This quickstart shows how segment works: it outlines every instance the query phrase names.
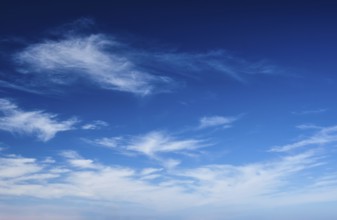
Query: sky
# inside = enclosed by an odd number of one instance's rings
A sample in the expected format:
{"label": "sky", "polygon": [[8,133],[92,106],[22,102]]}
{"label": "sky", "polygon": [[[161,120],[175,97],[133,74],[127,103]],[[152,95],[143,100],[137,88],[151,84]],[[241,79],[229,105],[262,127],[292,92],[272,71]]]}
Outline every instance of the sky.
{"label": "sky", "polygon": [[75,220],[131,220],[135,219],[160,220],[176,219],[181,220],[232,220],[265,219],[282,220],[313,219],[329,220],[336,219],[337,187],[337,118],[337,80],[336,43],[337,5],[331,1],[181,1],[47,1],[11,1],[3,0],[0,9],[0,220],[42,219]]}

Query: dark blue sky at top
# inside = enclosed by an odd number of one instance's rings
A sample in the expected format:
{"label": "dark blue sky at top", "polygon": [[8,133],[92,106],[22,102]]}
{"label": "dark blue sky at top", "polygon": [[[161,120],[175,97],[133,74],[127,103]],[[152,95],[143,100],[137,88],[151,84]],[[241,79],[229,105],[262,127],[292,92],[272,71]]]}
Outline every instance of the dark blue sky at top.
{"label": "dark blue sky at top", "polygon": [[334,28],[336,21],[336,15],[333,1],[305,1],[249,1],[105,1],[94,2],[88,1],[56,1],[52,2],[30,1],[23,4],[19,1],[3,1],[1,9],[1,33],[3,34],[35,37],[46,29],[70,22],[81,17],[92,17],[98,21],[100,28],[120,34],[134,34],[147,39],[158,40],[190,50],[205,50],[222,48],[254,56],[273,57],[279,57],[293,63],[298,62],[308,61],[319,58],[313,54],[320,55],[321,61],[332,62],[327,58],[329,54],[334,51],[335,45],[331,44],[336,36]]}
{"label": "dark blue sky at top", "polygon": [[95,28],[99,30],[106,30],[117,35],[122,35],[123,38],[144,39],[140,44],[152,48],[154,43],[162,44],[189,51],[200,51],[215,50],[221,48],[252,59],[269,59],[282,65],[293,67],[297,71],[303,71],[300,66],[304,65],[314,72],[318,71],[333,74],[332,69],[336,68],[333,55],[337,48],[334,42],[337,34],[335,29],[336,21],[335,4],[331,1],[213,1],[100,1],[96,2],[86,1],[56,1],[52,2],[34,1],[25,2],[19,1],[2,1],[1,6],[1,15],[0,23],[2,36],[15,37],[24,36],[33,40],[39,36],[44,34],[47,29],[71,22],[80,17],[94,18],[98,24]]}

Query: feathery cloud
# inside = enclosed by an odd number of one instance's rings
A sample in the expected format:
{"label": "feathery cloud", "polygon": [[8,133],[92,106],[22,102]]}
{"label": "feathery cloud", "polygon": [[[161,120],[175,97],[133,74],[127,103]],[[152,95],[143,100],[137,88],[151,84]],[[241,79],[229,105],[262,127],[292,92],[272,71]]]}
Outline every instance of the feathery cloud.
{"label": "feathery cloud", "polygon": [[234,56],[223,50],[190,53],[175,51],[149,50],[135,46],[130,43],[119,40],[108,33],[98,33],[90,31],[91,27],[95,26],[95,21],[88,19],[80,19],[69,24],[64,25],[60,28],[55,28],[53,32],[55,36],[51,39],[43,39],[29,45],[13,55],[16,74],[21,74],[20,77],[15,77],[4,75],[0,86],[39,93],[44,86],[48,86],[48,91],[58,90],[61,86],[87,83],[103,89],[122,91],[144,96],[159,92],[171,91],[175,87],[183,80],[178,80],[181,76],[191,79],[201,79],[208,77],[210,72],[214,77],[223,75],[239,82],[247,82],[248,76],[261,75],[276,75],[281,72],[278,68],[265,62],[248,61],[242,58]]}
{"label": "feathery cloud", "polygon": [[141,95],[146,95],[152,93],[156,84],[165,83],[170,81],[168,77],[155,76],[142,71],[135,66],[127,57],[113,51],[118,51],[120,44],[107,36],[102,34],[93,35],[86,36],[69,36],[63,39],[51,41],[51,40],[31,45],[15,55],[15,62],[25,68],[24,72],[33,74],[38,78],[49,79],[50,83],[64,85],[73,83],[81,79],[85,79],[88,81],[98,85],[102,88],[129,92]]}
{"label": "feathery cloud", "polygon": [[31,135],[35,135],[42,141],[47,141],[53,138],[57,133],[74,129],[73,125],[78,122],[75,118],[63,121],[59,121],[56,119],[57,115],[48,113],[41,111],[25,111],[20,109],[17,105],[6,99],[0,99],[0,112],[3,114],[0,117],[0,130],[8,131],[14,133],[24,134]]}

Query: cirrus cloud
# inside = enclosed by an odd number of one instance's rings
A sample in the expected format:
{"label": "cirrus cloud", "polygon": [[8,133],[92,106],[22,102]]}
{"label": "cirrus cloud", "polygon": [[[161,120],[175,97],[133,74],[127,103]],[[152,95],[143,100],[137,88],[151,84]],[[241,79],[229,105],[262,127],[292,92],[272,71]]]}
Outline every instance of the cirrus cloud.
{"label": "cirrus cloud", "polygon": [[9,100],[5,99],[0,99],[0,111],[2,115],[0,117],[0,130],[8,131],[14,133],[24,134],[29,135],[36,135],[39,140],[43,141],[47,141],[53,138],[57,133],[74,129],[74,125],[79,121],[74,118],[62,121],[57,120],[57,115],[44,112],[39,110],[35,111],[25,111],[21,109],[14,103]]}

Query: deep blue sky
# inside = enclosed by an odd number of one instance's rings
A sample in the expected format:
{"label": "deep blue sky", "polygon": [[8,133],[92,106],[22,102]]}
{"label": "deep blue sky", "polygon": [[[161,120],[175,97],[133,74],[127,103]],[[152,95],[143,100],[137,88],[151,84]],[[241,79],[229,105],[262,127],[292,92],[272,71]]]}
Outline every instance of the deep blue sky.
{"label": "deep blue sky", "polygon": [[228,218],[233,220],[260,219],[336,219],[335,209],[337,198],[336,152],[337,132],[337,105],[335,100],[337,85],[336,43],[337,5],[331,1],[193,1],[70,1],[41,2],[37,1],[1,1],[0,14],[0,219],[69,219],[178,219],[187,220]]}

